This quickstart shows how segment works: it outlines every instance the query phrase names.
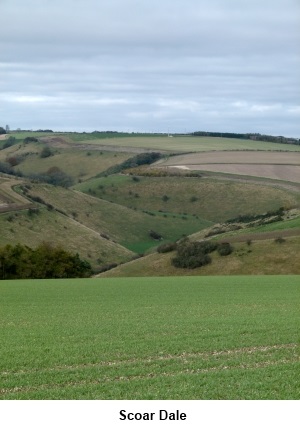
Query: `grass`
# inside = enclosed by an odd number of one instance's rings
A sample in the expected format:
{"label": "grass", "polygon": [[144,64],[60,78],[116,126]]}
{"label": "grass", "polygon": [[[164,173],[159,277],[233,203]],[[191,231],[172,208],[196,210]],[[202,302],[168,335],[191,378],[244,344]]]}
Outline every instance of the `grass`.
{"label": "grass", "polygon": [[211,225],[211,222],[196,217],[192,217],[188,220],[178,216],[174,218],[170,221],[170,217],[165,218],[161,212],[154,215],[140,211],[131,209],[108,201],[99,199],[73,190],[47,185],[39,185],[33,184],[30,192],[32,195],[39,196],[56,208],[64,211],[71,218],[75,213],[77,221],[89,228],[101,233],[107,234],[111,239],[116,241],[134,252],[138,251],[143,252],[150,247],[157,245],[157,241],[151,239],[149,235],[150,230],[158,231],[162,235],[164,239],[170,241],[179,239],[184,234],[188,235]]}
{"label": "grass", "polygon": [[[248,246],[245,239],[240,242],[233,241],[234,251],[231,255],[224,257],[219,256],[217,252],[211,253],[212,262],[205,266],[194,269],[185,269],[175,268],[171,263],[171,259],[175,256],[175,252],[163,254],[155,253],[119,266],[111,271],[101,274],[100,277],[138,277],[143,276],[147,277],[164,276],[200,276],[227,275],[289,275],[291,274],[300,275],[300,268],[298,260],[295,256],[299,254],[300,240],[299,233],[298,236],[291,237],[287,237],[284,243],[280,244],[275,243],[274,239],[258,240],[252,238],[252,244]],[[224,239],[230,241],[230,238]]]}
{"label": "grass", "polygon": [[123,153],[119,151],[114,152],[97,150],[85,150],[73,148],[69,149],[62,148],[58,149],[52,148],[53,155],[46,158],[41,158],[40,154],[45,145],[38,143],[31,143],[27,144],[15,145],[0,152],[0,161],[5,161],[7,157],[20,157],[21,161],[15,168],[25,175],[44,173],[51,167],[57,167],[70,176],[77,182],[82,181],[97,175],[113,165],[121,163],[130,157],[131,153]]}
{"label": "grass", "polygon": [[74,220],[55,211],[49,211],[41,207],[39,213],[34,215],[29,215],[27,210],[12,212],[0,215],[0,246],[21,243],[34,248],[43,241],[62,246],[70,251],[74,253],[78,252],[81,258],[89,261],[96,270],[101,265],[108,262],[121,262],[128,261],[133,255],[130,251],[112,241],[106,240],[100,236],[99,232],[87,228]]}
{"label": "grass", "polygon": [[[82,138],[79,143],[92,143],[96,145],[107,145],[111,146],[139,148],[165,151],[168,152],[193,152],[217,150],[269,150],[296,151],[300,150],[299,146],[267,142],[261,142],[248,140],[224,138],[206,137],[178,136],[171,138],[167,136],[155,135],[146,136],[140,135],[122,136],[122,138],[116,137],[112,137],[107,139],[99,138],[95,135],[93,139],[87,136],[81,134]],[[79,140],[77,135],[76,140]]]}
{"label": "grass", "polygon": [[299,276],[281,276],[239,277],[216,277],[65,280],[0,281],[1,309],[1,354],[0,358],[1,380],[0,395],[2,399],[299,399],[299,311],[300,289]]}
{"label": "grass", "polygon": [[74,187],[81,191],[103,199],[112,201],[123,206],[154,212],[159,211],[166,214],[197,216],[212,222],[223,222],[240,214],[253,213],[262,213],[277,209],[281,206],[290,207],[299,205],[300,199],[298,194],[279,189],[266,185],[260,185],[251,183],[243,184],[224,179],[173,177],[140,177],[139,181],[134,181],[131,176],[115,175],[105,178],[92,179]]}

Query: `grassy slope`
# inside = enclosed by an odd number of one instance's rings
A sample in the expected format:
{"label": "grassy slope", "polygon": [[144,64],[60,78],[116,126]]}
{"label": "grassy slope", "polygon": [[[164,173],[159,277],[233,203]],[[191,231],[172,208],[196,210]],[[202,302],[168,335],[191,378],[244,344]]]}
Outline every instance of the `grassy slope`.
{"label": "grassy slope", "polygon": [[[274,210],[282,206],[291,208],[300,204],[300,195],[291,193],[268,186],[253,184],[242,184],[222,179],[198,178],[170,177],[157,178],[153,177],[141,177],[138,182],[133,181],[131,176],[116,175],[105,178],[93,179],[77,186],[75,188],[104,199],[110,200],[122,205],[148,211],[157,211],[161,210],[168,213],[196,215],[204,219],[215,222],[222,222],[240,214],[251,213],[263,213],[269,210]],[[166,195],[169,199],[165,202],[162,197]]]}
{"label": "grassy slope", "polygon": [[300,298],[299,277],[212,277],[135,279],[102,279],[51,281],[2,281],[0,285],[1,311],[1,344],[0,361],[1,381],[0,398],[5,399],[299,399],[299,304]]}
{"label": "grassy slope", "polygon": [[28,211],[10,212],[9,216],[5,214],[0,215],[0,246],[8,244],[13,244],[22,243],[33,248],[43,241],[49,242],[53,244],[58,244],[75,253],[79,253],[80,257],[89,261],[95,269],[103,263],[128,261],[133,255],[130,251],[111,241],[106,240],[101,237],[98,232],[90,230],[73,220],[54,211],[50,211],[41,208],[39,214],[29,216]]}
{"label": "grassy slope", "polygon": [[[243,213],[261,213],[268,210],[276,209],[280,206],[299,206],[299,196],[269,187],[255,184],[239,184],[224,180],[187,178],[142,178],[137,183],[127,176],[118,175],[106,178],[99,178],[79,184],[76,188],[92,194],[103,199],[97,199],[67,190],[45,186],[34,186],[34,194],[38,195],[87,227],[95,231],[93,235],[103,233],[135,252],[143,252],[158,243],[149,237],[149,230],[155,230],[167,240],[176,240],[184,234],[190,234],[209,226],[211,222],[219,222]],[[77,178],[86,179],[113,164],[118,163],[131,155],[112,152],[91,151],[59,148],[54,156],[42,160],[38,155],[44,145],[31,143],[24,145],[16,145],[0,152],[0,158],[4,160],[10,154],[26,154],[25,160],[17,167],[27,173],[47,170],[51,166],[56,165]],[[155,148],[165,149],[175,144],[174,149],[205,150],[207,144],[220,149],[235,149],[260,147],[262,149],[273,148],[273,144],[232,139],[176,137],[172,139],[165,137],[124,136],[117,138],[101,139],[102,143],[110,145],[114,150],[128,145],[129,139],[133,146],[147,147],[152,142]],[[32,235],[26,236],[26,229],[17,233],[12,226],[6,224],[7,232],[2,237],[2,242],[8,240],[19,241],[34,241]],[[90,134],[76,134],[62,134],[66,142],[82,143],[84,141],[98,145],[99,136]],[[88,252],[88,245],[83,245],[84,256],[91,254],[93,263],[96,259],[96,251]],[[297,150],[297,145],[276,145],[275,148]],[[51,228],[47,237],[57,237]],[[163,201],[163,195],[168,196],[169,200]],[[111,260],[109,251],[106,261]],[[47,230],[46,224],[40,231]],[[85,229],[77,223],[77,228]],[[119,203],[116,206],[108,201]],[[151,212],[152,216],[142,211]],[[26,133],[23,137],[34,133]],[[115,260],[120,261],[121,257]]]}
{"label": "grassy slope", "polygon": [[[232,242],[234,246],[234,253],[225,257],[220,257],[217,252],[212,253],[212,263],[206,266],[192,270],[188,269],[181,269],[173,267],[170,260],[175,256],[175,252],[164,254],[155,253],[140,259],[120,266],[99,276],[108,277],[157,276],[195,276],[218,275],[236,275],[240,274],[245,275],[292,274],[300,274],[300,267],[298,259],[295,256],[299,255],[300,245],[300,217],[256,227],[239,230],[222,234],[215,237],[216,240],[222,240]],[[191,235],[192,240],[202,240],[205,235],[204,231]],[[286,237],[284,243],[278,244],[274,242],[275,237]],[[252,240],[251,245],[247,245],[247,238]],[[271,236],[264,239],[264,235]]]}
{"label": "grassy slope", "polygon": [[157,242],[149,237],[149,229],[157,230],[167,240],[177,240],[184,234],[188,234],[209,226],[210,222],[192,217],[188,220],[181,217],[172,218],[172,223],[161,214],[157,214],[155,217],[148,214],[123,207],[107,201],[98,199],[88,195],[71,190],[45,185],[32,185],[31,194],[42,197],[48,203],[52,204],[54,207],[64,211],[70,216],[75,216],[77,221],[98,232],[106,234],[114,240],[128,247],[136,252],[144,252],[144,250],[152,246],[156,246]]}
{"label": "grassy slope", "polygon": [[46,158],[40,158],[40,153],[45,145],[38,143],[30,143],[25,145],[23,144],[13,146],[4,150],[0,151],[0,161],[5,161],[7,157],[18,156],[24,156],[23,160],[15,168],[24,174],[41,173],[45,172],[50,168],[54,166],[58,167],[67,174],[74,178],[75,181],[81,180],[85,180],[96,175],[111,166],[122,162],[131,156],[130,153],[99,151],[78,150],[75,148],[70,149],[66,148],[52,149],[54,155]]}

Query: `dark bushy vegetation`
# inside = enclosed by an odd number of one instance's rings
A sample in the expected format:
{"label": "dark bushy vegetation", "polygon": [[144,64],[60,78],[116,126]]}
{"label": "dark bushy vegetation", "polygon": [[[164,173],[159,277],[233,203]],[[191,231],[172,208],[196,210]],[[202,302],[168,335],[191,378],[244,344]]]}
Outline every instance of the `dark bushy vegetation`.
{"label": "dark bushy vegetation", "polygon": [[262,135],[258,133],[232,133],[210,132],[198,131],[191,134],[194,136],[207,136],[211,137],[232,138],[243,139],[259,141],[279,143],[288,144],[295,144],[300,145],[300,139],[291,138],[287,138],[283,136]]}
{"label": "dark bushy vegetation", "polygon": [[0,249],[0,279],[37,279],[60,278],[76,278],[87,277],[91,275],[91,266],[87,261],[81,260],[78,254],[73,254],[65,250],[59,246],[54,247],[47,243],[43,243],[35,249],[19,244],[13,246],[8,244]]}
{"label": "dark bushy vegetation", "polygon": [[225,256],[229,255],[233,252],[233,248],[231,244],[227,242],[225,242],[218,244],[217,249],[217,250],[220,256]]}
{"label": "dark bushy vegetation", "polygon": [[46,171],[48,172],[38,174],[30,175],[30,178],[36,181],[48,183],[55,186],[61,186],[67,188],[73,185],[74,181],[72,177],[68,175],[59,168],[55,166],[53,166]]}
{"label": "dark bushy vegetation", "polygon": [[173,243],[168,243],[162,244],[157,248],[157,252],[162,253],[167,253],[176,250],[177,246],[177,243],[175,242],[171,242]]}
{"label": "dark bushy vegetation", "polygon": [[14,145],[17,141],[15,137],[11,136],[5,141],[5,142],[2,148],[3,149],[9,148],[10,147]]}
{"label": "dark bushy vegetation", "polygon": [[285,241],[285,239],[281,237],[277,237],[274,241],[275,243],[280,244],[284,243]]}
{"label": "dark bushy vegetation", "polygon": [[216,242],[209,241],[197,242],[192,242],[188,239],[184,239],[177,244],[177,255],[172,259],[172,263],[175,267],[192,269],[203,266],[207,264],[211,263],[212,260],[209,254],[216,250],[222,256],[228,255],[232,253],[233,248],[228,242],[219,244]]}
{"label": "dark bushy vegetation", "polygon": [[161,240],[163,239],[162,235],[152,230],[149,231],[149,236],[154,239],[157,240]]}
{"label": "dark bushy vegetation", "polygon": [[110,270],[118,266],[118,264],[116,263],[108,263],[100,267],[97,271],[98,273],[102,273]]}
{"label": "dark bushy vegetation", "polygon": [[0,171],[1,173],[10,174],[12,175],[15,174],[13,169],[9,163],[7,162],[1,162],[0,160]]}
{"label": "dark bushy vegetation", "polygon": [[147,153],[137,154],[137,155],[126,160],[120,164],[111,167],[97,176],[98,177],[108,176],[114,174],[122,172],[124,170],[131,168],[137,167],[141,165],[148,165],[153,163],[159,159],[161,158],[161,154],[156,152],[150,152],[152,153]]}
{"label": "dark bushy vegetation", "polygon": [[285,208],[281,207],[277,210],[273,211],[269,211],[264,214],[255,214],[257,215],[252,214],[240,215],[238,217],[230,219],[226,222],[231,223],[239,222],[246,223],[254,221],[261,220],[275,216],[279,217],[278,221],[279,220],[280,220],[284,213],[284,209]]}
{"label": "dark bushy vegetation", "polygon": [[192,242],[185,238],[182,242],[177,245],[177,255],[172,259],[172,263],[175,267],[182,268],[186,268],[193,269],[211,263],[211,258],[208,254],[216,249],[218,245],[215,243],[207,241],[201,242]]}
{"label": "dark bushy vegetation", "polygon": [[53,155],[53,154],[49,146],[45,146],[42,150],[40,154],[40,158],[46,158],[52,155]]}
{"label": "dark bushy vegetation", "polygon": [[29,136],[27,137],[22,141],[26,144],[32,142],[38,142],[38,139],[35,137]]}

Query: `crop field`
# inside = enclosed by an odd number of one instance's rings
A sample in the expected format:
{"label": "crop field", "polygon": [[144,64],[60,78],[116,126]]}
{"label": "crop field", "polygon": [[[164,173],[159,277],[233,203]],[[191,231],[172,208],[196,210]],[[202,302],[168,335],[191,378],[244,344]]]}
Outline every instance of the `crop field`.
{"label": "crop field", "polygon": [[108,279],[5,281],[0,282],[1,312],[0,395],[2,399],[300,399],[299,371],[299,321],[300,287],[299,276],[279,276],[247,277],[232,277]]}
{"label": "crop field", "polygon": [[245,152],[229,151],[218,151],[201,154],[187,154],[171,157],[168,160],[157,163],[157,166],[162,166],[177,167],[190,170],[195,170],[226,173],[259,177],[264,177],[278,180],[282,180],[300,183],[300,153],[284,152],[285,153],[277,152],[250,151]]}
{"label": "crop field", "polygon": [[217,150],[248,150],[285,151],[300,151],[300,147],[296,145],[256,141],[230,138],[179,136],[170,137],[166,136],[145,136],[116,137],[104,139],[90,138],[92,137],[85,138],[84,135],[79,136],[74,135],[76,143],[84,144],[105,145],[113,148],[118,147],[137,148],[147,150],[151,150],[171,152],[197,152]]}

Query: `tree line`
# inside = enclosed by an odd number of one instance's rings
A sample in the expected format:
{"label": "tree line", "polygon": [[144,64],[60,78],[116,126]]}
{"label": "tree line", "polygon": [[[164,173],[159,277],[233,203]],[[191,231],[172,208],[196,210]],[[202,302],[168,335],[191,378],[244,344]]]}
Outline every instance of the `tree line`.
{"label": "tree line", "polygon": [[6,280],[11,279],[38,279],[61,278],[79,278],[88,277],[92,274],[91,265],[87,261],[80,259],[78,253],[74,254],[66,250],[59,246],[54,246],[44,242],[34,249],[22,244],[12,245],[7,245],[0,248],[0,279]]}
{"label": "tree line", "polygon": [[211,132],[201,131],[197,131],[190,134],[193,136],[214,137],[230,138],[243,139],[270,142],[288,144],[293,144],[300,145],[300,139],[289,138],[282,136],[274,136],[256,133],[233,133]]}

